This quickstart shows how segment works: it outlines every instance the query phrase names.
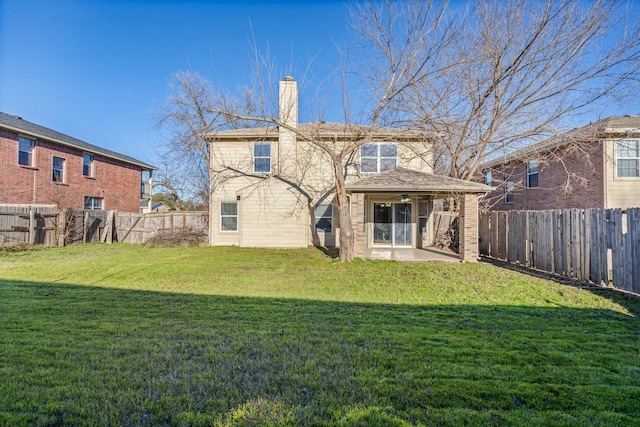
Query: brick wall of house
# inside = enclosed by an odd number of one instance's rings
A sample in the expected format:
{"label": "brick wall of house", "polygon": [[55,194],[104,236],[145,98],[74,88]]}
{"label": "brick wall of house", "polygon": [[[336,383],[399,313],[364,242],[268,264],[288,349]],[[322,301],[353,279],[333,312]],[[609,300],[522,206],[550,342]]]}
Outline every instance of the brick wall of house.
{"label": "brick wall of house", "polygon": [[[538,188],[527,188],[527,159],[522,161],[514,161],[504,165],[497,166],[492,169],[492,181],[491,185],[498,188],[483,200],[485,206],[492,210],[537,210],[583,208],[604,208],[604,154],[602,142],[592,142],[560,148],[553,152],[530,157],[539,161]],[[505,203],[504,182],[509,176],[514,179],[513,203]]]}
{"label": "brick wall of house", "polygon": [[[83,176],[83,151],[63,146],[38,138],[33,153],[34,159],[32,167],[18,165],[18,134],[4,129],[0,129],[0,203],[32,204],[57,204],[63,208],[84,208],[84,196],[89,196],[103,198],[103,209],[127,212],[139,212],[140,204],[141,168],[139,167],[98,155],[94,155],[93,176],[89,177]],[[64,183],[53,183],[53,156],[64,158]]]}

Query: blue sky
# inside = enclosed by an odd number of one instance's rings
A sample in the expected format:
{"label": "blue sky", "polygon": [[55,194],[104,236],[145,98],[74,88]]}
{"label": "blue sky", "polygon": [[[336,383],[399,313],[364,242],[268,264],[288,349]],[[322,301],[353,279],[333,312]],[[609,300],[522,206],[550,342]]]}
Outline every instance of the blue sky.
{"label": "blue sky", "polygon": [[168,94],[168,82],[171,74],[181,70],[195,70],[222,87],[232,90],[248,84],[251,76],[250,41],[254,37],[260,51],[268,51],[277,68],[297,76],[303,74],[310,62],[317,79],[339,66],[339,56],[335,47],[347,38],[347,5],[344,1],[320,0],[241,1],[79,0],[0,0],[0,111],[20,116],[26,120],[54,129],[93,144],[129,155],[152,164],[156,163],[155,151],[163,136],[154,126],[154,118]]}

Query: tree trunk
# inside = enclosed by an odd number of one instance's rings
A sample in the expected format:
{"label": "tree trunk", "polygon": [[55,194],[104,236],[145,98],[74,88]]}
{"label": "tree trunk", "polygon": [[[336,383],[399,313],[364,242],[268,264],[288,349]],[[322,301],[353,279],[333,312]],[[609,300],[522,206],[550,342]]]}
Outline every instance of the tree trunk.
{"label": "tree trunk", "polygon": [[338,209],[340,221],[340,229],[339,244],[340,242],[339,258],[341,262],[349,262],[353,260],[354,256],[354,236],[350,212],[349,201],[346,190],[343,169],[343,164],[342,159],[333,159],[333,163],[336,186],[336,205]]}

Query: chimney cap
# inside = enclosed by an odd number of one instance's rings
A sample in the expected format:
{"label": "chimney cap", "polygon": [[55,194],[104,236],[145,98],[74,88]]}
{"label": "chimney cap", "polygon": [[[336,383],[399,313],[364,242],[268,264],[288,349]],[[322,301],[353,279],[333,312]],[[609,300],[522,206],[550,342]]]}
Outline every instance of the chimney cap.
{"label": "chimney cap", "polygon": [[293,77],[289,76],[285,76],[283,80],[289,82],[291,82],[295,81]]}

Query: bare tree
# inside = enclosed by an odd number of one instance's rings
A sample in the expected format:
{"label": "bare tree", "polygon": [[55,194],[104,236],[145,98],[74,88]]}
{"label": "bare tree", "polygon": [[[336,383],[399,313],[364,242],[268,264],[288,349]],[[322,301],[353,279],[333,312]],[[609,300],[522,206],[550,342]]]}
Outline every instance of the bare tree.
{"label": "bare tree", "polygon": [[[480,0],[467,10],[449,8],[452,18],[465,24],[455,34],[457,42],[447,45],[447,51],[436,58],[441,64],[439,73],[417,81],[398,98],[396,114],[401,115],[414,126],[444,136],[436,151],[439,170],[455,178],[472,179],[484,161],[554,134],[577,115],[610,105],[637,89],[640,66],[640,32],[638,22],[625,22],[629,6],[620,2],[605,0],[586,1],[582,0]],[[390,50],[377,41],[396,37],[393,27],[377,26],[376,31],[359,31],[362,38],[369,41],[378,55],[384,55]],[[433,5],[430,1],[412,3],[412,11],[396,11],[405,4],[387,1],[388,15],[406,15],[406,19]],[[423,50],[437,42],[415,31],[413,48]]]}
{"label": "bare tree", "polygon": [[[256,70],[254,85],[235,98],[225,95],[222,90],[210,90],[210,84],[196,73],[179,73],[174,76],[175,89],[160,122],[170,125],[173,137],[169,146],[169,155],[184,158],[197,156],[209,165],[209,154],[204,135],[215,138],[216,132],[236,128],[274,126],[291,132],[299,143],[310,147],[310,158],[320,158],[329,163],[332,172],[331,189],[335,194],[335,201],[340,223],[340,261],[351,261],[354,256],[354,237],[345,182],[356,152],[363,143],[375,141],[382,131],[381,127],[397,124],[394,103],[408,90],[441,70],[437,56],[446,50],[454,28],[445,21],[444,7],[422,8],[416,13],[409,16],[389,16],[389,4],[381,6],[368,2],[354,14],[363,16],[359,29],[373,34],[380,27],[394,30],[392,36],[376,39],[377,47],[388,50],[375,62],[375,74],[359,73],[370,94],[356,113],[350,109],[348,87],[344,86],[344,124],[334,139],[322,134],[320,124],[305,126],[292,125],[287,119],[286,111],[279,111],[264,78],[269,76],[269,62],[256,53],[255,60]],[[300,175],[282,173],[273,177],[291,184],[306,196],[310,192]],[[206,170],[210,176],[224,176],[223,172],[251,175],[244,170],[232,170],[234,165],[225,165],[225,171]],[[424,37],[417,44],[412,35],[417,33]],[[324,109],[308,115],[321,118]],[[427,45],[425,39],[433,39],[434,45]],[[412,9],[408,2],[406,11]],[[366,45],[357,49],[368,49]],[[403,135],[398,132],[399,140]]]}

